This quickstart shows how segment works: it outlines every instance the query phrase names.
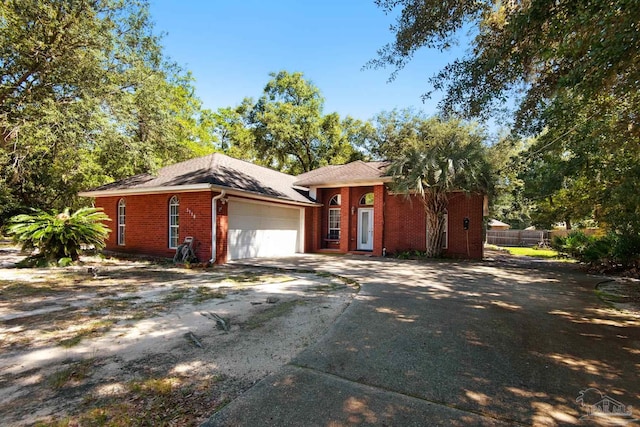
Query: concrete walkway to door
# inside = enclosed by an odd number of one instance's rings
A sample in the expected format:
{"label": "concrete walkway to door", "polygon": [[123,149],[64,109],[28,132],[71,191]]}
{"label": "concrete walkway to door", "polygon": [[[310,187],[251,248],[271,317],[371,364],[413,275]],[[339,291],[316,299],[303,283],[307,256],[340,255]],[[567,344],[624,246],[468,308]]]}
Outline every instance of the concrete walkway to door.
{"label": "concrete walkway to door", "polygon": [[[321,340],[307,349],[277,373],[262,381],[211,418],[208,426],[334,426],[357,425],[415,426],[430,425],[580,425],[589,405],[603,399],[640,409],[640,318],[610,309],[595,296],[594,287],[602,278],[583,274],[573,268],[546,263],[523,265],[496,262],[406,261],[356,256],[302,256],[281,259],[255,260],[251,263],[283,268],[314,269],[338,274],[358,280],[363,286],[355,300]],[[630,416],[589,417],[591,424],[606,423]],[[633,409],[635,418],[640,418],[639,409]],[[584,389],[583,399],[576,400]]]}

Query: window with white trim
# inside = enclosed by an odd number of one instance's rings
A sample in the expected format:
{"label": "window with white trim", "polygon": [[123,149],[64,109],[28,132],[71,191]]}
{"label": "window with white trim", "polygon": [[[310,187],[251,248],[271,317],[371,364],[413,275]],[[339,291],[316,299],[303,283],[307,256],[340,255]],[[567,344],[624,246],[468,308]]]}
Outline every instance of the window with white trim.
{"label": "window with white trim", "polygon": [[328,235],[328,239],[336,239],[336,240],[340,238],[340,229],[341,215],[340,208],[330,208],[328,217],[329,219]]}
{"label": "window with white trim", "polygon": [[117,244],[121,246],[125,246],[125,227],[126,203],[124,199],[120,199],[118,203],[117,220]]}
{"label": "window with white trim", "polygon": [[173,196],[169,202],[169,248],[174,249],[178,247],[179,241],[179,201],[177,196]]}
{"label": "window with white trim", "polygon": [[374,203],[374,193],[370,192],[372,193],[367,193],[362,196],[359,202],[360,205],[373,205]]}
{"label": "window with white trim", "polygon": [[[328,213],[328,239],[333,239],[337,240],[340,238],[340,234],[341,212],[340,208],[329,208]],[[329,206],[340,206],[341,202],[341,194],[336,194],[331,198],[329,202]]]}
{"label": "window with white trim", "polygon": [[[447,250],[448,246],[448,214],[445,210],[445,213],[443,214],[442,235],[442,248]],[[425,241],[428,241],[428,237],[429,233],[430,232],[428,222],[427,224],[427,240]]]}

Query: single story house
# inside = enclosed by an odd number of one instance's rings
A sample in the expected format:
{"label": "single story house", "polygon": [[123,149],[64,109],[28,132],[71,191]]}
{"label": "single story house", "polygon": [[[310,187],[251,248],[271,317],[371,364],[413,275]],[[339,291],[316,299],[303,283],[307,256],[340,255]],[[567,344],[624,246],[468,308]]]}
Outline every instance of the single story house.
{"label": "single story house", "polygon": [[[141,174],[83,192],[79,196],[95,198],[95,206],[102,208],[113,221],[110,225],[113,230],[106,242],[107,250],[171,257],[187,235],[194,238],[197,258],[221,264],[235,259],[284,256],[300,253],[363,253],[378,256],[409,250],[425,250],[427,236],[426,217],[420,201],[414,196],[394,194],[387,188],[391,178],[385,175],[386,163],[357,161],[344,165],[322,167],[296,177],[217,153],[164,167],[155,174]],[[449,198],[444,244],[444,252],[448,257],[483,258],[483,233],[484,195],[453,192]]]}
{"label": "single story house", "polygon": [[500,231],[509,230],[511,226],[510,225],[510,224],[505,223],[496,219],[490,219],[488,222],[488,226],[490,230]]}

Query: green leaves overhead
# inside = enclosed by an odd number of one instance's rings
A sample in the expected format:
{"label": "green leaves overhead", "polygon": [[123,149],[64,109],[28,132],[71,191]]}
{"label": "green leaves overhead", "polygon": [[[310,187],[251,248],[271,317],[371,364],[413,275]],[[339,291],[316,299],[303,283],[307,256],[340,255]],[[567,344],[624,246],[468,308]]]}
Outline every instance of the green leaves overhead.
{"label": "green leaves overhead", "polygon": [[[486,193],[490,192],[492,187],[492,172],[484,144],[485,136],[473,125],[456,120],[445,121],[436,117],[427,119],[410,115],[407,111],[403,113],[404,120],[396,122],[395,132],[390,132],[390,144],[386,146],[389,152],[390,165],[386,173],[393,177],[392,190],[407,196],[414,194],[419,198],[425,211],[429,230],[427,244],[427,256],[432,257],[441,255],[442,250],[444,216],[447,210],[449,193],[453,191],[479,192]],[[391,115],[398,119],[399,114],[395,112]]]}
{"label": "green leaves overhead", "polygon": [[534,137],[532,144],[519,157],[504,188],[511,187],[513,197],[510,202],[524,215],[529,211],[534,224],[547,227],[559,221],[573,222],[587,220],[618,233],[634,235],[640,234],[640,201],[637,196],[640,183],[640,115],[640,5],[637,0],[516,0],[512,1],[490,0],[378,0],[377,4],[389,13],[399,7],[400,15],[393,30],[395,39],[379,51],[379,56],[368,64],[373,67],[393,66],[395,75],[420,48],[447,49],[465,30],[472,46],[462,57],[451,62],[431,78],[427,96],[436,91],[444,91],[444,99],[439,104],[444,114],[486,118],[512,104],[515,108],[512,120],[518,133]]}
{"label": "green leaves overhead", "polygon": [[37,0],[8,0],[0,4],[0,157],[0,219],[27,207],[60,208],[78,203],[76,193],[81,190],[137,173],[148,172],[170,163],[212,151],[213,136],[208,130],[208,112],[202,109],[199,100],[195,97],[192,78],[164,58],[158,37],[153,32],[146,2],[134,0],[64,0],[53,2]]}
{"label": "green leaves overhead", "polygon": [[286,71],[269,74],[272,78],[265,87],[263,94],[249,113],[249,122],[255,138],[255,147],[261,163],[292,174],[306,172],[321,166],[334,163],[339,164],[354,160],[360,156],[350,142],[358,137],[353,135],[359,132],[365,124],[358,125],[353,119],[348,118],[344,127],[336,113],[323,115],[324,100],[318,88],[310,82],[304,79],[303,74],[299,72],[290,73]]}
{"label": "green leaves overhead", "polygon": [[420,48],[448,49],[461,35],[461,30],[469,31],[473,46],[466,55],[453,61],[429,80],[434,91],[443,90],[446,94],[441,106],[445,112],[457,112],[466,117],[485,115],[493,110],[501,108],[505,99],[514,96],[520,99],[515,122],[522,128],[541,131],[540,114],[544,111],[548,101],[570,89],[577,96],[590,97],[604,92],[619,97],[631,92],[637,93],[640,88],[640,65],[637,60],[640,44],[639,30],[640,10],[636,0],[596,1],[576,1],[534,0],[530,1],[466,0],[437,1],[431,0],[377,0],[377,4],[388,12],[401,8],[400,15],[393,29],[395,40],[381,49],[377,58],[368,63],[373,67],[392,66],[397,73]]}

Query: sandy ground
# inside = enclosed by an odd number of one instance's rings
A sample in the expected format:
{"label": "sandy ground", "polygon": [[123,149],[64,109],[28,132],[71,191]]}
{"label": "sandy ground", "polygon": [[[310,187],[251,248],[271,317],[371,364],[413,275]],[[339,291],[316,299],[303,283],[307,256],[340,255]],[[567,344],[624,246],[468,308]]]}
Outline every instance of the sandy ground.
{"label": "sandy ground", "polygon": [[[172,425],[196,425],[256,382],[275,371],[303,349],[316,342],[348,305],[358,289],[356,285],[338,277],[307,272],[287,272],[270,269],[224,267],[207,270],[191,270],[139,261],[88,259],[85,265],[61,269],[16,269],[13,264],[21,258],[15,249],[4,246],[0,250],[0,417],[2,425],[31,425],[37,422],[81,425],[98,420],[109,421],[113,425],[150,425],[152,415]],[[89,266],[97,268],[97,276],[87,270]]]}

